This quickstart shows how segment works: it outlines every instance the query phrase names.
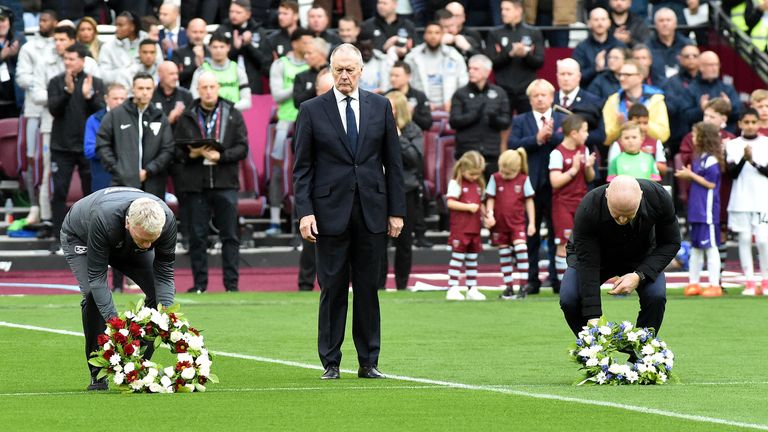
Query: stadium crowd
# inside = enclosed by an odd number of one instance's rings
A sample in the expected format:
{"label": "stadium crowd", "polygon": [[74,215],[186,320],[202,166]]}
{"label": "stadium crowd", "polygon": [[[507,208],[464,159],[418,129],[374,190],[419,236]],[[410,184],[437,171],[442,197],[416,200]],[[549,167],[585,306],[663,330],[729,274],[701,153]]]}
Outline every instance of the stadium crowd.
{"label": "stadium crowd", "polygon": [[[672,183],[695,192],[699,166],[712,167],[712,160],[702,160],[700,122],[714,124],[723,142],[739,135],[748,142],[730,153],[711,155],[722,168],[717,179],[718,216],[694,222],[723,224],[712,244],[723,253],[728,211],[767,212],[758,201],[739,194],[737,210],[728,206],[735,193],[750,194],[750,185],[765,181],[767,161],[755,135],[768,132],[768,95],[755,91],[747,109],[732,85],[722,78],[718,54],[699,48],[707,45],[707,30],[679,31],[680,24],[707,24],[708,2],[692,0],[602,0],[578,2],[551,0],[465,0],[460,2],[404,0],[318,0],[307,10],[304,27],[296,0],[96,1],[38,1],[10,1],[0,8],[0,118],[21,118],[27,159],[20,177],[32,207],[26,223],[39,226],[38,236],[58,238],[74,170],[78,171],[83,196],[108,185],[137,187],[164,199],[170,184],[178,201],[178,214],[195,263],[195,291],[206,291],[205,238],[212,213],[225,247],[225,287],[237,290],[238,202],[253,167],[243,113],[252,108],[252,95],[271,94],[275,107],[273,119],[255,126],[269,136],[266,160],[268,178],[267,206],[257,208],[269,214],[268,236],[282,233],[281,216],[291,220],[291,137],[301,104],[327,85],[329,54],[342,43],[353,43],[361,52],[364,65],[359,87],[364,90],[389,95],[401,134],[408,195],[407,242],[397,247],[399,259],[410,261],[411,244],[429,247],[423,215],[436,200],[438,211],[451,215],[452,242],[465,212],[476,214],[489,229],[501,218],[503,184],[522,172],[528,177],[509,187],[524,195],[521,208],[507,207],[533,219],[532,228],[495,242],[503,251],[501,267],[512,296],[511,261],[528,272],[527,281],[514,281],[521,293],[539,292],[538,261],[542,221],[548,227],[551,285],[557,293],[565,267],[565,244],[572,230],[575,208],[588,189],[623,174]],[[751,270],[751,228],[755,227],[761,252],[768,251],[768,221],[740,220],[730,228],[738,233],[742,261],[753,292],[758,291]],[[752,2],[723,2],[739,28],[751,34],[756,45],[768,39],[768,23]],[[572,56],[557,61],[556,83],[537,78],[547,47],[565,47],[579,34]],[[451,281],[464,263],[470,276],[468,243],[452,257]],[[479,181],[478,196],[464,202],[462,183]],[[410,265],[396,264],[398,288],[405,288]],[[768,289],[768,263],[761,253],[762,289]],[[495,198],[496,212],[480,205],[485,194]],[[113,25],[115,35],[99,35],[100,25]],[[211,140],[216,146],[184,146],[196,140]],[[567,29],[576,22],[586,22],[587,31]],[[675,158],[681,161],[675,173],[670,169]],[[755,134],[744,124],[756,121]],[[482,34],[474,28],[494,26]],[[516,157],[504,153],[521,148]],[[37,29],[25,37],[23,29]]]}

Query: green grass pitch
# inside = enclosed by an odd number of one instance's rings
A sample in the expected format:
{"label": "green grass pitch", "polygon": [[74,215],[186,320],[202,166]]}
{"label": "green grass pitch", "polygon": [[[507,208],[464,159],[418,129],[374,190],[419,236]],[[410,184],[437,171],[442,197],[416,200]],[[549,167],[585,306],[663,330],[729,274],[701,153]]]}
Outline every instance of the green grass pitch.
{"label": "green grass pitch", "polygon": [[[498,301],[447,303],[441,293],[381,293],[382,346],[380,370],[406,379],[362,380],[347,372],[336,382],[320,381],[316,351],[317,293],[261,293],[178,295],[183,311],[193,326],[203,329],[207,347],[213,351],[241,354],[244,358],[217,356],[212,368],[222,381],[202,394],[154,395],[126,395],[113,390],[95,394],[84,392],[87,382],[82,337],[0,325],[0,431],[68,431],[143,428],[162,430],[269,430],[322,431],[393,430],[638,431],[768,430],[768,336],[765,328],[768,298],[746,298],[733,291],[722,299],[684,298],[679,290],[670,290],[665,321],[660,335],[676,354],[675,372],[679,381],[656,387],[576,387],[580,374],[566,353],[573,338],[563,320],[556,297],[544,293],[521,302]],[[0,322],[81,332],[79,296],[0,297]],[[634,321],[638,307],[637,297],[612,298],[604,294],[604,311],[608,319]],[[341,369],[358,369],[351,334],[350,315]],[[137,296],[117,295],[116,302],[119,310]],[[171,355],[160,352],[154,359],[167,365]]]}

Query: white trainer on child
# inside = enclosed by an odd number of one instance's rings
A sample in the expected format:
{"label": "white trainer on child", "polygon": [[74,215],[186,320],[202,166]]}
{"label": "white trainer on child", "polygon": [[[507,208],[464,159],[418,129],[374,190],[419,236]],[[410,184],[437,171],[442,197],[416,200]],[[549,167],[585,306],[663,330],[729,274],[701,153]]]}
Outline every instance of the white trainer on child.
{"label": "white trainer on child", "polygon": [[467,291],[466,298],[468,300],[481,301],[486,300],[486,296],[479,291],[476,287],[472,287]]}
{"label": "white trainer on child", "polygon": [[457,285],[449,288],[447,293],[446,296],[446,300],[462,301],[465,300],[464,296],[460,291]]}

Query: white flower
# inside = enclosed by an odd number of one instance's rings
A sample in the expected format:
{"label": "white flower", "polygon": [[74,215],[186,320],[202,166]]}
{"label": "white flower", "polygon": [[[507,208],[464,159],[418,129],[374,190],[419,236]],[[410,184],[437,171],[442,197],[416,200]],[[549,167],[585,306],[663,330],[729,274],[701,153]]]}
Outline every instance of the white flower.
{"label": "white flower", "polygon": [[194,367],[187,367],[189,368],[184,368],[181,373],[181,377],[186,380],[190,380],[195,377],[196,372]]}
{"label": "white flower", "polygon": [[659,342],[661,347],[664,348],[668,347],[667,346],[666,342],[662,341]]}
{"label": "white flower", "polygon": [[143,321],[149,317],[151,316],[151,309],[150,309],[146,307],[142,307],[136,315],[136,320],[139,321]]}
{"label": "white flower", "polygon": [[126,374],[132,372],[134,369],[135,371],[135,364],[132,362],[128,362],[124,367],[124,371]]}
{"label": "white flower", "polygon": [[166,367],[164,370],[165,375],[169,377],[173,376],[175,373],[174,367],[172,366],[168,366],[170,367]]}
{"label": "white flower", "polygon": [[598,384],[604,384],[606,381],[606,374],[603,372],[601,372],[597,374],[595,378],[596,378]]}
{"label": "white flower", "polygon": [[665,362],[670,368],[674,366],[674,360],[671,358],[667,358]]}
{"label": "white flower", "polygon": [[151,321],[156,324],[157,324],[160,329],[167,331],[168,329],[169,319],[167,314],[162,314],[155,310],[151,310]]}
{"label": "white flower", "polygon": [[153,362],[146,360],[141,364],[145,367],[148,368],[152,368],[156,367],[156,364]]}
{"label": "white flower", "polygon": [[643,345],[642,351],[641,351],[643,355],[651,355],[655,353],[655,349],[650,345],[645,345],[644,347]]}
{"label": "white flower", "polygon": [[583,339],[584,339],[589,335],[589,331],[585,329],[578,333],[578,338]]}
{"label": "white flower", "polygon": [[583,339],[583,340],[586,345],[590,345],[594,340],[594,337],[588,334]]}
{"label": "white flower", "polygon": [[177,319],[175,323],[174,324],[175,327],[180,328],[185,324],[185,322],[181,320]]}
{"label": "white flower", "polygon": [[147,369],[147,373],[146,378],[149,378],[153,380],[159,375],[159,371],[154,367],[150,367]]}
{"label": "white flower", "polygon": [[659,372],[658,376],[662,382],[666,382],[667,378],[667,375],[663,372]]}
{"label": "white flower", "polygon": [[111,337],[114,332],[113,328],[109,326],[107,326],[105,333],[106,334]]}
{"label": "white flower", "polygon": [[665,361],[666,360],[664,355],[660,353],[656,353],[652,355],[652,359],[654,363],[664,363]]}
{"label": "white flower", "polygon": [[125,375],[121,372],[116,372],[113,379],[115,384],[117,385],[121,385],[124,381]]}
{"label": "white flower", "polygon": [[127,311],[126,314],[125,313],[127,319],[131,320],[135,317],[134,316],[133,312],[129,311]]}
{"label": "white flower", "polygon": [[178,362],[188,362],[193,363],[194,361],[193,357],[188,353],[179,353],[178,355],[177,353],[177,358]]}
{"label": "white flower", "polygon": [[192,384],[186,384],[185,386],[190,392],[194,392],[195,390],[195,386]]}
{"label": "white flower", "polygon": [[115,366],[121,363],[121,357],[119,354],[115,353],[110,357],[109,361],[111,365]]}
{"label": "white flower", "polygon": [[593,367],[598,365],[598,361],[597,359],[593,357],[594,358],[589,358],[586,363],[586,366],[589,367]]}
{"label": "white flower", "polygon": [[153,382],[148,386],[151,393],[163,393],[165,389],[159,384],[155,382]]}
{"label": "white flower", "polygon": [[655,339],[651,340],[651,344],[652,346],[657,348],[661,347],[661,345],[658,340],[658,339],[653,338]]}
{"label": "white flower", "polygon": [[615,375],[621,374],[622,372],[622,367],[618,363],[614,363],[612,364],[611,364],[608,370],[611,373]]}
{"label": "white flower", "polygon": [[674,357],[675,357],[673,352],[668,350],[667,351],[666,357],[670,359],[674,359]]}
{"label": "white flower", "polygon": [[198,375],[201,376],[202,376],[207,378],[210,374],[210,366],[202,366],[199,368]]}
{"label": "white flower", "polygon": [[121,333],[122,335],[127,337],[129,335],[129,331],[126,329],[120,329],[119,331],[120,335]]}
{"label": "white flower", "polygon": [[171,342],[175,343],[182,339],[183,334],[177,331],[173,331],[172,333],[171,331],[170,338]]}
{"label": "white flower", "polygon": [[630,371],[626,374],[626,379],[631,383],[632,383],[636,382],[639,378],[638,372]]}
{"label": "white flower", "polygon": [[139,357],[141,356],[141,352],[139,348],[138,347],[134,350],[133,355],[135,357]]}
{"label": "white flower", "polygon": [[113,369],[116,372],[122,372],[123,370],[122,366],[118,364],[119,365],[114,366]]}
{"label": "white flower", "polygon": [[636,342],[638,339],[638,332],[629,332],[628,334],[627,332],[627,337],[628,341],[632,342]]}
{"label": "white flower", "polygon": [[204,365],[208,365],[208,367],[211,363],[211,361],[207,354],[208,353],[206,353],[196,358],[195,363],[200,366]]}
{"label": "white flower", "polygon": [[600,326],[599,329],[600,334],[605,335],[610,335],[612,330],[611,329],[609,326]]}
{"label": "white flower", "polygon": [[196,351],[200,350],[203,346],[203,340],[202,336],[191,336],[187,339],[189,347],[189,348]]}
{"label": "white flower", "polygon": [[113,349],[113,345],[112,345],[111,341],[105,344],[103,348],[106,352],[107,351],[111,349]]}
{"label": "white flower", "polygon": [[144,384],[143,380],[134,380],[134,381],[130,383],[130,387],[134,390],[140,390],[144,385]]}
{"label": "white flower", "polygon": [[163,387],[167,387],[171,386],[172,382],[170,378],[167,376],[163,376],[160,381],[160,383]]}
{"label": "white flower", "polygon": [[605,357],[601,359],[599,363],[601,364],[599,365],[608,365],[610,360],[610,358],[609,357]]}
{"label": "white flower", "polygon": [[644,363],[639,363],[637,366],[638,371],[641,375],[649,370],[648,366]]}
{"label": "white flower", "polygon": [[627,321],[623,321],[622,323],[624,326],[624,331],[625,333],[631,331],[633,328],[633,326],[631,322]]}

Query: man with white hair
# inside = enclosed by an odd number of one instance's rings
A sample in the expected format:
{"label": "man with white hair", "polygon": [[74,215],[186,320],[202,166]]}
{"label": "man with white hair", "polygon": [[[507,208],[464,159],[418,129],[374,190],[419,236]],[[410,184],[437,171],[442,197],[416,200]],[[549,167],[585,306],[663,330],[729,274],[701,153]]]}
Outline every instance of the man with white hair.
{"label": "man with white hair", "polygon": [[486,179],[498,170],[497,160],[502,149],[500,143],[502,131],[508,129],[511,121],[509,103],[506,92],[499,86],[487,82],[493,66],[491,61],[487,56],[480,54],[470,58],[468,67],[469,83],[456,91],[452,96],[450,115],[450,124],[456,131],[456,147],[454,156],[458,160],[462,154],[472,150],[478,151],[484,156],[486,163]]}
{"label": "man with white hair", "polygon": [[664,65],[666,78],[668,78],[676,74],[680,68],[678,61],[678,56],[681,52],[682,48],[693,43],[690,39],[677,32],[677,14],[671,9],[664,7],[657,10],[654,16],[654,22],[655,34],[648,43],[649,48],[653,51],[654,63],[660,63]]}
{"label": "man with white hair", "polygon": [[[156,309],[160,304],[166,307],[173,305],[175,296],[174,275],[175,248],[177,231],[174,215],[162,200],[141,190],[127,187],[112,187],[95,192],[75,203],[65,218],[61,230],[60,239],[66,260],[78,283],[82,296],[81,307],[85,341],[86,363],[92,352],[98,349],[97,337],[106,331],[106,321],[118,316],[107,282],[108,265],[120,271],[137,283],[146,296],[145,306]],[[89,364],[91,380],[87,390],[108,390],[107,378],[96,379],[100,369]],[[143,357],[150,359],[153,350],[150,343]]]}
{"label": "man with white hair", "polygon": [[609,294],[614,295],[627,295],[637,290],[641,307],[635,327],[651,327],[658,333],[663,320],[666,301],[666,288],[664,270],[678,252],[681,242],[680,231],[671,195],[659,183],[648,180],[639,180],[629,176],[616,176],[610,184],[595,188],[584,197],[576,212],[573,233],[567,245],[567,268],[561,284],[560,305],[570,329],[576,334],[587,324],[596,324],[602,313],[600,293],[600,287],[603,282],[618,275]]}
{"label": "man with white hair", "polygon": [[329,53],[329,43],[325,40],[319,37],[315,37],[310,45],[305,50],[304,57],[309,69],[299,73],[295,76],[293,86],[293,102],[295,107],[299,108],[301,103],[316,96],[316,92],[315,85],[319,72],[327,67],[327,60]]}
{"label": "man with white hair", "polygon": [[555,95],[554,104],[562,107],[574,113],[579,115],[587,121],[589,128],[589,136],[585,144],[594,152],[601,148],[605,138],[604,125],[601,112],[602,108],[602,102],[600,98],[587,91],[579,86],[581,75],[579,63],[570,57],[557,61],[557,82],[559,90]]}

